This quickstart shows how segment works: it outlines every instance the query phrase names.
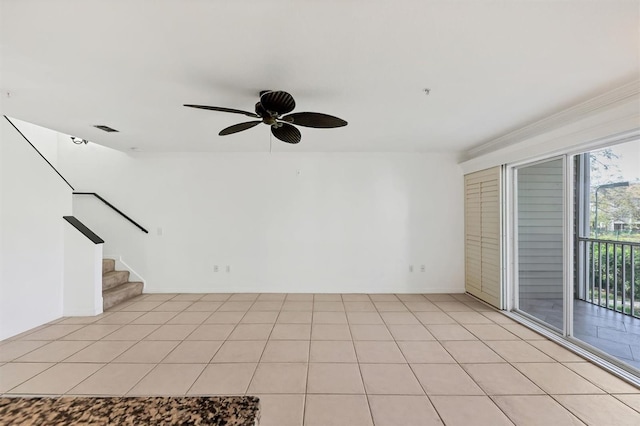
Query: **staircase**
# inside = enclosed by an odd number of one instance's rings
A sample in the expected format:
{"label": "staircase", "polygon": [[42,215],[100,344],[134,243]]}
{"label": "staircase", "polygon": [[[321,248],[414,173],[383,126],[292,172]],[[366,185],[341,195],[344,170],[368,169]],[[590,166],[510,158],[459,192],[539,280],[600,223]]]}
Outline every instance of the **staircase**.
{"label": "staircase", "polygon": [[143,282],[129,282],[129,271],[115,271],[115,260],[111,259],[103,259],[102,272],[102,283],[103,309],[106,310],[116,305],[141,294],[143,289]]}

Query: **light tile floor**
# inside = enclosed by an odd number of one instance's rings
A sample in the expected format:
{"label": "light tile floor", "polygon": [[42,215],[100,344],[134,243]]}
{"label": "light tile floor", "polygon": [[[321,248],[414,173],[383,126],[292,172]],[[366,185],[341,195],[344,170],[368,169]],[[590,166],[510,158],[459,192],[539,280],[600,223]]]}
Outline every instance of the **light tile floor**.
{"label": "light tile floor", "polygon": [[466,295],[320,294],[146,294],[96,317],[63,318],[0,343],[0,393],[7,395],[256,395],[262,399],[262,426],[303,425],[307,426],[358,425],[392,426],[463,425],[640,425],[640,390],[626,383]]}

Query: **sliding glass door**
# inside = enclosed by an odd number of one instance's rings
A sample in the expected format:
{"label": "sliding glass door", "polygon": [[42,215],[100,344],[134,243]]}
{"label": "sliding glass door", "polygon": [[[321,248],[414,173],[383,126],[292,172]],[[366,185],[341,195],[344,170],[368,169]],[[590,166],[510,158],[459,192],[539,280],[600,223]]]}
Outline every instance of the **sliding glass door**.
{"label": "sliding glass door", "polygon": [[556,332],[568,340],[637,375],[640,370],[640,141],[635,140],[592,151],[557,157],[512,167],[512,185],[509,241],[510,273],[513,279],[512,295],[509,299],[514,311]]}
{"label": "sliding glass door", "polygon": [[565,158],[561,157],[522,166],[515,169],[514,208],[514,215],[516,279],[517,284],[515,306],[517,310],[540,321],[559,332],[563,332],[565,315],[564,291],[565,271],[564,249],[565,237],[564,221],[565,213]]}

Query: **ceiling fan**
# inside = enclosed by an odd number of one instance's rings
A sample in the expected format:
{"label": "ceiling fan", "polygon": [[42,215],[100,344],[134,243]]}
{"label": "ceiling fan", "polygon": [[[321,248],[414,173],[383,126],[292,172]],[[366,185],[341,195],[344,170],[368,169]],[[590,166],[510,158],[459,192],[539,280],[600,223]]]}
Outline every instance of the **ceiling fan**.
{"label": "ceiling fan", "polygon": [[260,99],[255,106],[255,113],[251,112],[228,108],[202,105],[183,104],[187,107],[240,114],[261,119],[253,121],[239,123],[226,128],[219,132],[220,136],[227,135],[250,129],[261,123],[269,125],[273,136],[286,143],[295,144],[299,143],[301,139],[301,132],[293,125],[316,128],[333,128],[347,126],[347,122],[339,118],[326,114],[311,112],[290,113],[295,107],[295,101],[289,93],[282,91],[260,91]]}

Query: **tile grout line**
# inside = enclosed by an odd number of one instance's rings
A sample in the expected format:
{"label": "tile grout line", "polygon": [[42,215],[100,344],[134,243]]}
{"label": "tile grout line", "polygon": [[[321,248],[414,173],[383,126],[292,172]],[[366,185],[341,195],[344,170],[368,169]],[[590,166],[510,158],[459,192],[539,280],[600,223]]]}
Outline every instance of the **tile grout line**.
{"label": "tile grout line", "polygon": [[[515,425],[515,420],[510,417],[495,401],[493,397],[487,393],[487,392],[468,372],[448,350],[445,346],[441,344],[444,350],[453,358],[456,363],[465,373],[476,385],[483,392],[485,397],[489,399],[493,405],[495,407],[510,421]],[[484,343],[484,340],[465,327],[462,323],[458,322],[458,320],[452,317],[453,320],[459,325],[469,332],[481,342]],[[539,388],[538,385],[525,376],[527,380],[531,381],[533,385]],[[503,357],[496,353],[501,359],[505,359]],[[437,410],[432,400],[433,407]],[[473,312],[477,312],[474,308]],[[444,419],[440,418],[444,423]],[[490,351],[493,349],[489,347]],[[544,392],[541,388],[540,390]],[[428,399],[431,401],[431,398]],[[487,319],[491,320],[490,318]]]}
{"label": "tile grout line", "polygon": [[[60,341],[61,338],[73,333],[81,330],[87,326],[92,324],[97,321],[93,321],[89,323],[77,324],[63,324],[66,325],[81,325],[81,327],[76,330],[70,332],[59,337],[54,340],[49,340],[43,345],[16,358],[9,362],[15,362],[15,360],[47,345],[55,341]],[[61,360],[56,362],[52,362],[50,366],[38,373],[33,376],[29,377],[23,381],[4,392],[3,395],[7,395],[10,394],[10,391],[20,386],[28,381],[37,377],[61,363]],[[56,325],[58,322],[51,322],[35,328],[31,333],[27,333],[22,336],[22,332],[17,338],[8,340],[9,341],[26,341],[22,339],[38,331],[44,330],[46,328],[52,325]],[[78,352],[84,349],[83,347],[73,354],[68,357],[64,358],[63,360],[68,358]],[[73,386],[68,390],[70,390],[88,378],[88,377],[80,382]],[[67,393],[63,393],[57,396],[61,397]],[[96,372],[105,367],[99,368]],[[108,316],[109,316],[115,312],[111,312]],[[95,374],[95,372],[89,376]]]}
{"label": "tile grout line", "polygon": [[[140,383],[160,365],[161,365],[163,360],[167,358],[180,344],[186,340],[186,337],[192,333],[191,331],[185,338],[179,341],[180,342],[161,359],[155,363],[148,363],[154,365],[148,372],[141,376],[139,380],[138,380],[122,394],[122,397],[126,395]],[[155,330],[148,334],[138,341],[138,343],[145,341],[144,339],[153,333],[158,329],[163,326],[168,325],[181,325],[179,324],[168,324],[172,319],[184,312],[187,312],[186,309],[197,301],[201,299],[201,298],[191,302],[191,304],[180,311],[177,311],[175,315],[163,323],[159,325]],[[160,304],[153,309],[159,308],[162,304],[172,301],[181,294],[176,294],[170,298],[160,302]],[[132,347],[136,345],[134,344],[107,364],[127,364],[125,363],[114,363],[113,361]],[[175,312],[173,311],[159,311],[151,310],[140,316],[138,318],[148,313],[153,312]],[[148,364],[146,363],[131,363],[134,364]],[[130,324],[137,319],[137,318],[131,322],[127,325],[134,325]],[[124,312],[123,310],[118,312]],[[143,323],[138,325],[144,325]],[[162,340],[156,340],[159,341],[164,341]],[[214,313],[212,311],[211,315]],[[130,306],[131,304],[127,305]]]}
{"label": "tile grout line", "polygon": [[[531,347],[549,357],[554,362],[545,362],[551,364],[559,364],[566,368],[580,377],[593,385],[597,388],[603,391],[605,395],[613,396],[607,391],[594,383],[586,377],[570,369],[564,365],[564,363],[531,344],[531,341],[516,335],[520,339],[512,341],[520,341],[527,343]],[[544,393],[540,396],[547,396],[553,399],[561,407],[576,418],[580,418],[576,415],[553,396],[557,394],[552,394],[543,389],[528,376],[521,371],[511,362],[506,360],[504,361],[535,386]],[[487,395],[502,412],[510,418],[495,401],[494,397],[500,395]],[[484,339],[482,339],[462,324],[459,324],[480,339],[480,341],[486,344]],[[578,394],[561,394],[564,395],[604,395],[602,394],[580,393]],[[501,328],[511,333],[512,332],[504,327],[503,328],[501,323],[492,322],[502,327]],[[495,341],[510,341],[512,340],[492,340]],[[545,363],[543,362],[537,362],[533,361],[529,363]],[[509,396],[514,395],[518,395],[516,394],[509,394]],[[496,313],[500,311],[492,311]],[[518,362],[521,364],[526,362]],[[522,394],[526,396],[530,394]],[[463,368],[462,363],[460,366]],[[504,358],[498,354],[502,358]]]}
{"label": "tile grout line", "polygon": [[[514,421],[495,401],[492,395],[488,394],[486,390],[472,377],[464,367],[464,364],[461,364],[446,347],[446,346],[441,343],[443,341],[436,339],[436,340],[451,357],[467,376],[482,391],[484,395],[477,395],[480,397],[487,397],[498,410],[510,421]],[[462,327],[478,339],[472,341],[478,341],[486,345],[483,338],[481,338],[471,330],[468,329],[465,325],[455,318],[448,315],[448,312],[458,312],[456,311],[442,311],[446,314],[458,325]],[[441,415],[437,410],[437,408],[424,388],[423,388],[427,396],[431,402],[438,415]],[[526,375],[522,375],[528,380],[537,388],[543,392],[545,390],[540,389],[538,385],[529,379]],[[496,353],[498,357],[504,360],[507,364],[512,365],[508,361],[498,354]],[[481,313],[470,306],[469,307],[473,310],[470,312]],[[494,321],[487,317],[487,319],[491,321],[491,324],[496,324]],[[488,347],[494,354],[495,352],[492,348]],[[458,301],[468,306],[467,304],[456,299]],[[480,363],[483,364],[495,364],[493,363]],[[458,395],[461,396],[472,396],[470,395]],[[515,336],[521,340],[522,340],[519,336]],[[444,419],[440,416],[443,423]],[[515,370],[522,374],[519,370]],[[512,396],[516,394],[508,394]],[[504,364],[502,363],[494,363],[497,364]],[[413,369],[409,363],[410,368]],[[465,312],[464,310],[459,312]],[[439,396],[438,394],[433,396]]]}
{"label": "tile grout line", "polygon": [[[228,340],[228,338],[235,330],[244,318],[253,304],[255,304],[255,300],[245,312],[229,333],[222,342],[222,343],[216,350],[205,366],[188,388],[185,392],[185,395],[188,395],[190,391],[202,375],[209,365],[211,365],[211,362],[215,356],[220,350]],[[232,293],[217,308],[197,327],[192,332],[187,335],[183,341],[187,341],[188,337],[196,331],[200,326],[204,325],[207,320],[215,313],[220,312],[235,312],[233,311],[222,311],[218,310],[227,302],[230,301],[231,297],[236,293]],[[173,352],[174,348],[167,356],[168,356]],[[167,358],[165,357],[163,360]]]}
{"label": "tile grout line", "polygon": [[313,322],[315,314],[315,295],[313,293],[311,303],[311,320],[309,330],[309,352],[307,362],[307,368],[305,386],[305,391],[303,399],[302,416],[302,425],[306,424],[306,411],[307,405],[308,385],[309,373],[311,361],[310,355],[311,353],[311,347],[313,339]]}
{"label": "tile grout line", "polygon": [[[268,345],[269,341],[281,312],[284,304],[284,301],[283,301],[279,311],[268,335],[263,348],[257,362],[251,378],[248,383],[244,393],[245,397],[246,396],[252,384],[258,369],[260,367],[260,363]],[[258,301],[259,295],[247,312],[248,313],[253,305]]]}
{"label": "tile grout line", "polygon": [[[636,409],[636,408],[630,405],[626,402],[625,401],[618,398],[617,395],[622,395],[620,394],[609,394],[618,401],[640,414],[640,409]],[[625,394],[628,395],[637,395],[635,394]]]}
{"label": "tile grout line", "polygon": [[[86,378],[71,389],[71,390],[90,378],[108,365],[115,364],[120,364],[112,362],[126,352],[138,343],[145,341],[144,339],[156,331],[156,330],[165,325],[172,319],[180,313],[184,311],[182,311],[178,311],[178,313],[164,323],[159,325],[156,329],[140,339],[135,343],[127,349],[107,363],[105,365],[90,376]],[[150,368],[148,372],[143,375],[127,390],[120,396],[124,396],[123,397],[129,393],[133,389],[152,372],[155,370],[162,360],[158,362],[154,363],[153,362],[154,366]],[[157,308],[163,304],[172,300],[180,294],[177,294],[172,297],[164,301],[160,302],[160,304],[153,309]],[[139,316],[138,318],[150,312],[165,312],[163,311],[156,311],[152,310],[147,312]],[[179,343],[162,359],[166,358],[180,343]],[[131,305],[136,302],[133,302],[125,306],[126,307]],[[130,311],[125,311],[119,310],[118,312],[132,312]],[[133,364],[148,364],[146,363],[130,363]],[[125,324],[127,325],[132,324],[131,323]]]}
{"label": "tile grout line", "polygon": [[[406,362],[408,367],[412,374],[414,378],[418,383],[423,391],[425,396],[434,410],[440,421],[445,424],[444,420],[440,413],[437,409],[431,398],[421,382],[418,378],[414,370],[409,362],[406,357],[404,353],[397,343],[394,336],[394,340]],[[404,301],[401,301],[405,307],[416,319],[423,327],[428,330],[426,326],[421,322],[409,308]],[[433,336],[436,342],[438,342],[443,348],[446,352],[446,348]],[[455,358],[451,357],[456,361]]]}
{"label": "tile grout line", "polygon": [[[351,343],[356,357],[356,361],[358,366],[358,370],[360,374],[360,378],[362,382],[363,390],[365,399],[367,403],[368,413],[371,420],[372,425],[375,425],[375,420],[373,416],[373,413],[369,399],[364,379],[362,372],[360,360],[355,346],[355,342],[353,338],[353,334],[351,330],[351,325],[349,322],[348,317],[346,313],[346,308],[343,300],[343,308],[345,308],[345,316],[347,319],[347,328],[351,337]],[[367,296],[371,304],[373,305],[377,312],[375,305],[369,295],[367,293]],[[342,301],[342,295],[341,298]]]}
{"label": "tile grout line", "polygon": [[[372,425],[376,423],[374,418],[368,391],[367,390],[362,372],[362,368],[361,366],[360,359],[355,348],[355,342],[352,334],[352,343],[356,354],[356,358],[361,378],[363,385],[364,395],[366,399],[369,410],[369,414],[372,421]],[[391,335],[390,331],[389,331],[383,316],[380,313],[377,306],[371,297],[369,295],[369,298],[376,312],[380,317],[387,332]],[[394,342],[397,348],[405,359],[404,355],[396,342],[394,337]],[[351,333],[350,324],[349,326],[350,331]],[[394,295],[394,297],[398,297]]]}
{"label": "tile grout line", "polygon": [[[177,343],[167,354],[155,363],[155,365],[124,393],[123,396],[127,395],[138,385],[147,377],[161,365],[163,360],[167,358],[181,343],[185,341],[187,337],[193,333],[194,330]],[[172,301],[181,294],[179,293],[172,297],[162,302],[155,308],[149,312],[166,312],[164,311],[155,311],[155,309],[160,307],[165,303]],[[163,326],[172,325],[167,323],[170,321],[188,308],[188,306],[183,309],[179,311],[172,317],[159,327],[156,330]],[[139,342],[145,341],[144,339],[156,331],[153,332],[143,338]],[[191,306],[195,301],[188,305]],[[163,341],[162,339],[157,341]],[[168,312],[173,312],[171,311],[165,311]],[[114,360],[118,358],[116,357]],[[186,390],[185,393],[186,396]]]}
{"label": "tile grout line", "polygon": [[[92,342],[60,360],[52,362],[52,365],[35,375],[18,384],[7,391],[8,392],[22,385],[28,381],[37,377],[60,364],[64,364],[62,362],[96,342],[102,340],[64,340],[63,338],[69,335],[82,330],[90,325],[93,325],[95,321],[94,322],[82,325],[81,327],[54,340],[50,340],[43,345],[33,350],[35,351],[55,342],[72,342],[85,341]],[[92,376],[106,366],[108,364],[105,364],[99,368],[93,373],[92,373],[80,382],[72,386],[67,391],[60,394],[60,397],[67,394],[67,392],[73,389],[83,381]],[[120,329],[124,325],[121,325],[116,329],[112,333]],[[49,326],[44,326],[40,330],[36,330],[36,332],[47,328]],[[85,363],[88,364],[103,364],[101,363]],[[24,354],[15,359],[17,359],[28,354]],[[29,333],[23,337],[26,337],[33,333]],[[109,333],[103,337],[103,338],[111,334]],[[54,323],[50,325],[57,325]],[[32,363],[38,363],[37,361]]]}
{"label": "tile grout line", "polygon": [[[52,325],[81,325],[81,327],[76,330],[70,332],[59,337],[54,340],[49,340],[44,344],[10,361],[11,363],[16,362],[16,360],[50,344],[57,341],[63,341],[62,338],[81,330],[87,326],[105,318],[101,318],[90,323],[74,324],[58,324],[60,320],[53,320],[56,322],[51,322],[35,328],[32,333],[27,333],[22,336],[10,341],[30,341],[24,338],[38,331],[43,330]],[[91,345],[100,340],[96,340],[91,343],[59,361],[52,362],[50,366],[35,375],[28,378],[16,385],[6,391],[3,395],[7,395],[14,389],[20,386],[30,380],[41,375],[42,374],[60,364],[67,359]],[[89,376],[70,388],[69,390],[71,390],[88,378],[99,371],[108,364],[105,364]],[[106,317],[111,316],[114,312],[112,312],[105,316]],[[59,395],[60,397],[66,394],[66,392]],[[42,362],[46,364],[50,362]]]}
{"label": "tile grout line", "polygon": [[[462,327],[477,338],[479,342],[483,343],[488,349],[494,353],[507,364],[520,374],[534,386],[546,395],[548,393],[532,380],[509,361],[493,349],[493,348],[486,344],[486,339],[482,339],[481,337],[465,326],[465,324],[457,322]],[[508,414],[505,412],[496,404],[491,395],[489,395],[479,383],[475,380],[464,366],[465,364],[458,362],[458,361],[449,350],[447,350],[446,346],[442,345],[443,349],[449,353],[456,362],[474,382],[478,387],[482,389],[486,396],[489,396],[496,406],[506,415]],[[514,336],[518,338],[518,340],[491,340],[494,341],[525,341],[521,337],[514,334]],[[489,318],[484,316],[491,321],[491,324],[500,325]],[[509,330],[500,327],[508,332]],[[466,363],[470,365],[475,363]],[[534,349],[539,350],[531,345]],[[458,321],[454,317],[454,321]],[[490,365],[494,363],[486,363]]]}
{"label": "tile grout line", "polygon": [[[472,331],[467,328],[462,322],[457,324],[461,326],[466,330],[475,336],[478,340],[480,342],[484,344],[494,353],[501,359],[505,361],[502,363],[460,363],[447,349],[444,345],[442,345],[445,350],[449,353],[456,362],[465,372],[476,385],[482,389],[486,396],[487,396],[493,400],[492,395],[489,395],[480,385],[468,372],[464,365],[469,364],[507,364],[511,366],[516,371],[528,380],[533,385],[546,395],[548,393],[543,389],[536,383],[534,382],[527,376],[523,373],[515,366],[509,361],[490,347],[490,346],[485,343],[485,339],[483,339]],[[491,340],[494,341],[524,341],[525,340],[517,336],[519,340]],[[489,318],[493,324],[499,325]],[[497,407],[502,411],[499,406]],[[538,349],[535,346],[534,349]],[[478,311],[473,310],[477,313]],[[457,320],[454,318],[455,322]]]}

